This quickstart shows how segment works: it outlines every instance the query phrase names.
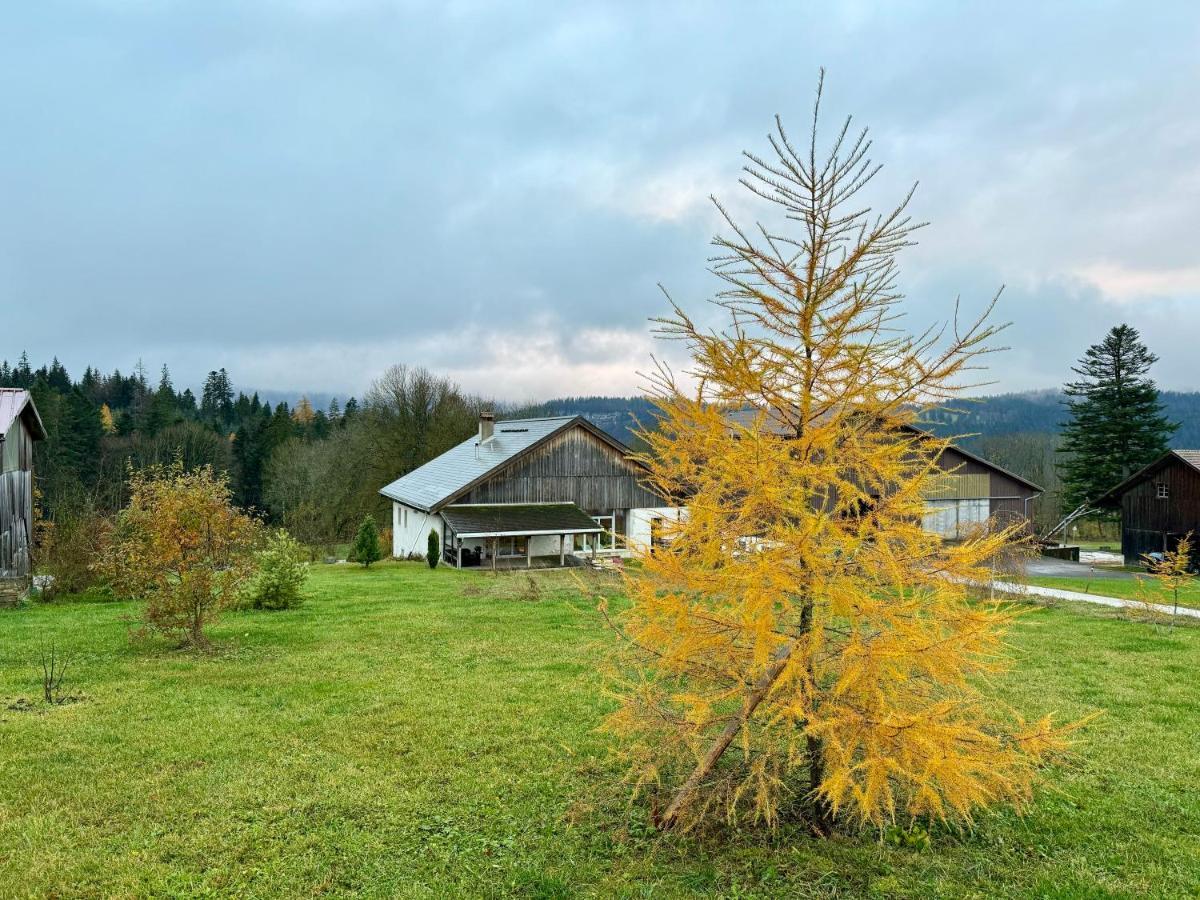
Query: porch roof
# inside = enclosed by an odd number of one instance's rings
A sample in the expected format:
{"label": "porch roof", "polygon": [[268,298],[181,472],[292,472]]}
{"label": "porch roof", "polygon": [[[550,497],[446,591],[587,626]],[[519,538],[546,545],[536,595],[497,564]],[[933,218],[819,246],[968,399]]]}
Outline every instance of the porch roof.
{"label": "porch roof", "polygon": [[540,504],[450,505],[441,509],[441,515],[458,538],[597,533],[603,530],[594,520],[573,503],[546,503]]}

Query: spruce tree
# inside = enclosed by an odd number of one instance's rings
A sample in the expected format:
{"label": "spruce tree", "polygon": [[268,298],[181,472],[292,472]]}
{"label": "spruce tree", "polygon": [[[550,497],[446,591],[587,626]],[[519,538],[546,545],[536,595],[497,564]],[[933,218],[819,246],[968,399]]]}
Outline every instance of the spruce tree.
{"label": "spruce tree", "polygon": [[374,518],[368,514],[363,520],[359,528],[352,549],[353,559],[366,567],[382,558],[382,552],[380,547],[378,530]]}
{"label": "spruce tree", "polygon": [[1060,469],[1066,508],[1073,508],[1093,500],[1166,452],[1170,437],[1179,426],[1165,418],[1157,387],[1147,374],[1157,358],[1141,341],[1136,328],[1123,324],[1113,327],[1101,342],[1090,347],[1073,371],[1081,377],[1064,388],[1071,420],[1064,425]]}

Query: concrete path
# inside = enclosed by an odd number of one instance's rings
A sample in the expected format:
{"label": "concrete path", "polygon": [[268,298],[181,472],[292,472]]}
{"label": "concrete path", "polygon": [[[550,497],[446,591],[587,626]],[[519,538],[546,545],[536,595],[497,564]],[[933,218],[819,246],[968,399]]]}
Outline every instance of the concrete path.
{"label": "concrete path", "polygon": [[1115,568],[1090,564],[1086,562],[1076,562],[1048,557],[1038,556],[1025,561],[1024,565],[1028,574],[1035,576],[1070,577],[1097,580],[1130,580],[1134,577],[1132,573]]}
{"label": "concrete path", "polygon": [[[994,581],[991,586],[999,592],[1024,596],[1035,596],[1083,602],[1117,608],[1145,609],[1145,604],[1126,599],[1052,588],[998,581]],[[1180,606],[1177,612],[1178,616],[1200,619],[1200,609]],[[1149,608],[1168,617],[1173,613],[1172,607],[1158,604],[1150,604]]]}

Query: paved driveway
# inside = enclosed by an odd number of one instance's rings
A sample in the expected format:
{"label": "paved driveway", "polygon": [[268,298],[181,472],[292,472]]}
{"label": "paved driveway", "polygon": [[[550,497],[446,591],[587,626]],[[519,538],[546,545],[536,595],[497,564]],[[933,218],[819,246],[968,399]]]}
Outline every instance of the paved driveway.
{"label": "paved driveway", "polygon": [[1097,580],[1129,580],[1134,577],[1131,573],[1116,569],[1040,556],[1027,561],[1026,566],[1028,575],[1060,577],[1072,577]]}

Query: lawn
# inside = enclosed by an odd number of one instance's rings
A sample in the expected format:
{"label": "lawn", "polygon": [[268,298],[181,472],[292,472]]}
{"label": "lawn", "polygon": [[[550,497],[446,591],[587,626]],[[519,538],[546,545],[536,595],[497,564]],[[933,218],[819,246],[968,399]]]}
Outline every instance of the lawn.
{"label": "lawn", "polygon": [[[1170,606],[1175,601],[1163,593],[1151,577],[1143,575],[1141,579],[1144,585],[1139,592],[1139,581],[1135,579],[1090,579],[1082,577],[1030,576],[1022,580],[1029,584],[1039,586],[1126,599],[1148,599],[1153,602]],[[1200,607],[1200,579],[1193,579],[1180,591],[1179,606]]]}
{"label": "lawn", "polygon": [[[816,841],[794,826],[771,834],[749,829],[661,839],[645,827],[646,811],[625,805],[596,727],[607,707],[593,665],[607,638],[591,605],[561,572],[494,576],[389,563],[375,567],[317,566],[306,606],[289,612],[229,614],[212,632],[220,651],[202,656],[129,640],[125,620],[135,608],[117,603],[35,605],[0,613],[0,896],[158,895],[570,896],[1057,897],[1194,896],[1200,886],[1200,628],[1157,629],[1077,605],[1031,609],[1011,636],[1019,668],[1000,685],[1007,700],[1029,714],[1049,709],[1068,719],[1102,707],[1108,712],[1081,736],[1074,766],[1056,770],[1025,819],[1002,810],[985,815],[970,833],[935,829],[929,851],[895,849],[868,834]],[[66,689],[86,698],[54,708],[8,709],[40,694],[36,648],[52,640],[72,656]]]}

